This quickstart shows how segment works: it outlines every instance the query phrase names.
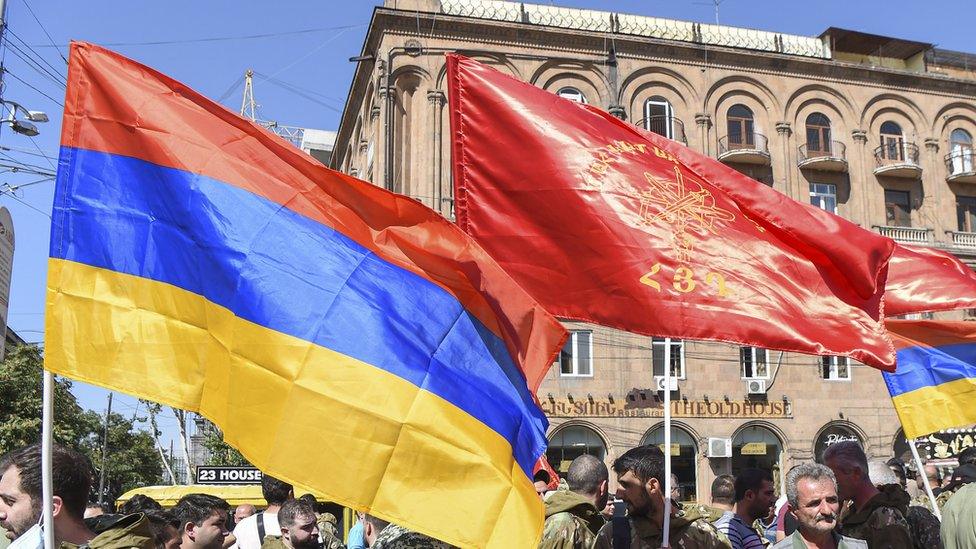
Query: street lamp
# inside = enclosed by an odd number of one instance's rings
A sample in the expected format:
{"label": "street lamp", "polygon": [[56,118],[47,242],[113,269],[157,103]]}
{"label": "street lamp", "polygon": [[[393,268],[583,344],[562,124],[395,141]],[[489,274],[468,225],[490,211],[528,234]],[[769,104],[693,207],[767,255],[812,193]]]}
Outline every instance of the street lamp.
{"label": "street lamp", "polygon": [[[0,124],[4,123],[8,123],[15,132],[32,137],[38,135],[39,131],[33,122],[44,123],[49,121],[47,114],[41,111],[37,111],[29,110],[14,101],[4,100],[0,99],[0,103],[9,107],[9,113],[7,117],[0,121]],[[22,120],[15,118],[19,111],[25,116],[27,120]]]}

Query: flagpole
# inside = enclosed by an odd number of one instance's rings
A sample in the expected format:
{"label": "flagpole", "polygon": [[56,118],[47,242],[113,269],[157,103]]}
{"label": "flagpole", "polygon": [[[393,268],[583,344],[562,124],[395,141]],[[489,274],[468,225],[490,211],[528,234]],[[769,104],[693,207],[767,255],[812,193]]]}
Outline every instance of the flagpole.
{"label": "flagpole", "polygon": [[[918,474],[925,476],[924,467],[919,454],[915,443],[917,439],[906,439],[906,442],[909,444],[917,470]],[[940,511],[937,505],[936,499],[927,478],[924,481],[925,490],[931,503],[933,514],[941,521],[942,519]]]}
{"label": "flagpole", "polygon": [[45,369],[43,373],[41,457],[42,479],[42,509],[43,521],[44,549],[54,549],[53,500],[52,467],[52,436],[53,414],[53,389],[54,381],[53,374]]}
{"label": "flagpole", "polygon": [[671,379],[670,365],[671,359],[671,338],[665,338],[664,367],[664,461],[665,465],[664,496],[664,518],[662,536],[662,547],[669,547],[669,532],[671,509],[671,412],[671,393],[670,389]]}

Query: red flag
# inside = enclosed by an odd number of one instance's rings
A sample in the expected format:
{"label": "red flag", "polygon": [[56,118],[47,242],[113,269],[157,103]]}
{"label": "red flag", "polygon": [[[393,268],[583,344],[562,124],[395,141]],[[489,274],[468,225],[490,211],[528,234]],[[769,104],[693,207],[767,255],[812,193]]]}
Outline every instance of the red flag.
{"label": "red flag", "polygon": [[890,261],[888,278],[886,287],[884,311],[887,317],[913,313],[950,310],[976,307],[976,272],[951,254],[930,248],[919,248],[896,245],[895,252]]}
{"label": "red flag", "polygon": [[569,101],[460,56],[448,55],[457,221],[532,295],[553,314],[649,335],[714,340],[803,353],[845,355],[876,367],[892,370],[895,355],[882,323],[881,299],[893,242],[807,204],[802,204],[672,140],[641,130],[599,110]]}

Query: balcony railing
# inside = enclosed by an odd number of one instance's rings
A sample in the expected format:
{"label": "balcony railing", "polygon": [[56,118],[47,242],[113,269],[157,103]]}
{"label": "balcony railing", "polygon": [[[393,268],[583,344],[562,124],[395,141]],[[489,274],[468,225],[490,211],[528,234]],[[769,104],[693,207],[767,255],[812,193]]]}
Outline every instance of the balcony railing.
{"label": "balcony railing", "polygon": [[846,171],[847,164],[846,157],[846,145],[839,141],[828,141],[817,143],[807,143],[798,147],[798,166],[824,169],[832,171]]}
{"label": "balcony railing", "polygon": [[872,226],[876,231],[883,236],[890,238],[898,242],[903,243],[921,245],[928,245],[932,244],[932,230],[927,228],[888,226]]}
{"label": "balcony railing", "polygon": [[947,179],[950,181],[971,182],[976,182],[976,148],[971,147],[965,148],[957,147],[944,157],[949,175]]}
{"label": "balcony railing", "polygon": [[719,139],[719,150],[718,159],[754,164],[769,165],[770,157],[766,136],[758,133],[749,133],[747,134],[732,134],[724,136]]}
{"label": "balcony railing", "polygon": [[682,120],[674,116],[660,115],[655,115],[639,120],[635,124],[643,129],[682,143],[686,145],[688,143],[683,122]]}
{"label": "balcony railing", "polygon": [[919,148],[915,143],[907,142],[891,143],[877,147],[874,152],[877,167],[881,167],[893,165],[911,164],[917,166],[919,163]]}
{"label": "balcony railing", "polygon": [[951,245],[955,247],[976,249],[976,233],[971,232],[951,231],[946,231],[946,233],[950,238]]}

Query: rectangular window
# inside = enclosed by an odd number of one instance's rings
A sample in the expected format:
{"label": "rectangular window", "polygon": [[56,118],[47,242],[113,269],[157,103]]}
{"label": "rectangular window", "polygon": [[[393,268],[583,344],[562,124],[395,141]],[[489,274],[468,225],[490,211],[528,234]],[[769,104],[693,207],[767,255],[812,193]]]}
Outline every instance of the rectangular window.
{"label": "rectangular window", "polygon": [[763,348],[751,347],[740,347],[741,375],[743,379],[768,379],[769,375],[768,358],[768,350]]}
{"label": "rectangular window", "polygon": [[910,214],[910,193],[906,191],[886,190],[884,192],[885,199],[886,221],[887,226],[904,227],[911,227]]}
{"label": "rectangular window", "polygon": [[673,112],[671,106],[667,101],[650,99],[645,104],[645,129],[652,132],[670,139],[674,139],[673,116]]}
{"label": "rectangular window", "polygon": [[592,331],[572,331],[559,356],[560,372],[562,376],[592,376]]}
{"label": "rectangular window", "polygon": [[826,211],[836,214],[837,212],[836,186],[832,184],[826,184],[810,183],[810,196],[811,204]]}
{"label": "rectangular window", "polygon": [[976,197],[961,196],[957,196],[957,210],[958,230],[961,232],[976,232]]}
{"label": "rectangular window", "polygon": [[663,338],[652,338],[652,370],[655,377],[665,375],[664,367],[665,359],[665,351],[668,345],[670,345],[671,353],[670,359],[671,367],[671,375],[679,379],[685,379],[684,358],[684,349],[683,340],[679,339]]}
{"label": "rectangular window", "polygon": [[842,381],[850,381],[850,365],[848,357],[834,356],[820,356],[822,376],[823,380]]}

